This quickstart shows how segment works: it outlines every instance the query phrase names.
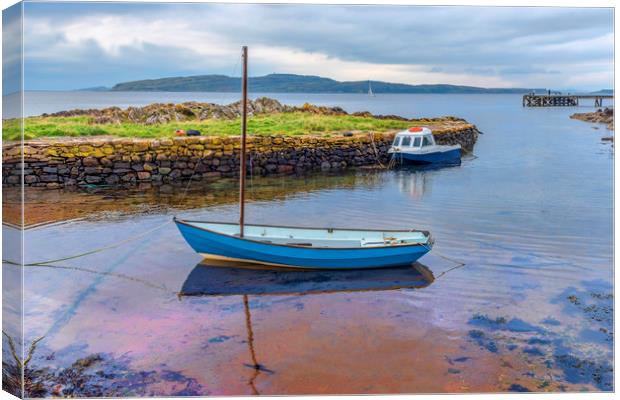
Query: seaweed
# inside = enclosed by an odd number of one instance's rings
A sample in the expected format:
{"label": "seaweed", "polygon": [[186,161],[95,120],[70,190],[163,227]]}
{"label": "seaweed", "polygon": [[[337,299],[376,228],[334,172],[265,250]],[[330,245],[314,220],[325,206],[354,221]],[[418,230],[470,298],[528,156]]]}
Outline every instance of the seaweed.
{"label": "seaweed", "polygon": [[7,339],[13,362],[5,361],[3,356],[2,369],[2,386],[4,390],[19,397],[41,397],[44,392],[43,386],[36,380],[35,371],[28,366],[31,361],[38,344],[45,337],[40,337],[36,339],[31,343],[26,356],[23,361],[19,356],[15,344],[14,339],[4,331],[2,331],[3,336]]}
{"label": "seaweed", "polygon": [[508,391],[513,392],[531,392],[531,390],[519,384],[514,383],[509,386]]}
{"label": "seaweed", "polygon": [[[3,332],[8,341],[13,362],[3,361],[2,373],[3,377],[3,389],[19,397],[27,398],[60,397],[104,397],[165,395],[178,396],[197,396],[209,393],[193,378],[188,377],[177,371],[166,370],[160,371],[139,371],[131,370],[128,359],[122,358],[118,359],[103,353],[92,354],[76,360],[68,367],[53,369],[49,367],[38,368],[31,365],[38,344],[44,337],[39,338],[31,343],[27,355],[23,361],[18,356],[14,341],[10,336]],[[150,385],[163,381],[179,383],[181,388],[174,386],[169,393],[159,393],[152,390]],[[52,359],[51,354],[44,359]],[[24,379],[22,384],[22,370]]]}
{"label": "seaweed", "polygon": [[[571,384],[588,384],[604,391],[613,390],[613,366],[605,359],[605,353],[581,354],[572,346],[567,346],[567,339],[555,333],[517,318],[493,317],[481,314],[473,314],[468,323],[479,328],[468,331],[469,340],[492,353],[500,353],[504,349],[514,351],[520,348],[522,355],[539,358],[548,371],[558,371],[558,379]],[[608,336],[608,342],[613,340],[612,325],[613,321],[612,294],[593,292],[588,297],[564,292],[563,296],[569,308],[574,307],[580,310],[594,323],[596,329],[582,330],[579,337],[583,339],[584,333],[589,333],[588,337],[602,333]],[[508,391],[520,391],[527,388],[514,383]],[[553,319],[548,318],[540,322],[552,326],[558,326]],[[552,385],[547,379],[538,385],[538,390]],[[534,372],[528,371],[523,374],[534,378]],[[557,386],[561,390],[567,390],[566,386]],[[513,341],[522,342],[520,346]],[[597,340],[595,341],[605,343],[605,341]],[[588,390],[588,386],[581,389]]]}
{"label": "seaweed", "polygon": [[565,354],[558,355],[554,355],[555,365],[560,368],[563,372],[566,380],[571,383],[590,383],[594,382],[599,389],[608,391],[613,389],[613,366],[607,363],[599,363],[591,360],[583,359],[573,355]]}

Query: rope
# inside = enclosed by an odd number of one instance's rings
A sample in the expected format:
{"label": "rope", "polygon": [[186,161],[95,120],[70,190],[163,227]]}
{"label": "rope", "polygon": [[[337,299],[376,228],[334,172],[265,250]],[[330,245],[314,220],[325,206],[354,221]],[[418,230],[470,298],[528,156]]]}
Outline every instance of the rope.
{"label": "rope", "polygon": [[250,151],[249,158],[250,177],[249,182],[250,180],[250,192],[253,193],[253,156],[251,152]]}
{"label": "rope", "polygon": [[392,155],[388,164],[387,169],[391,169],[395,167],[397,161],[396,158],[396,154],[394,153],[392,153]]}
{"label": "rope", "polygon": [[[36,264],[25,264],[24,266],[44,268],[62,269],[71,270],[95,274],[96,275],[109,276],[140,283],[148,287],[155,289],[161,290],[177,295],[177,293],[167,289],[165,285],[158,285],[145,280],[120,273],[109,272],[103,271],[99,271],[94,269],[61,265],[55,265],[40,263]],[[11,261],[7,263],[17,265]]]}
{"label": "rope", "polygon": [[183,200],[187,195],[187,193],[192,182],[198,165],[200,161],[200,157],[195,163],[192,173],[186,186],[182,198]]}
{"label": "rope", "polygon": [[12,261],[3,259],[3,263],[6,263],[14,265],[33,266],[42,266],[46,264],[51,264],[83,257],[119,247],[124,244],[131,242],[146,236],[151,233],[156,231],[160,229],[166,225],[172,222],[172,220],[168,220],[164,222],[164,223],[142,233],[114,243],[113,244],[75,255],[65,257],[51,260],[36,262],[24,264],[17,263]]}
{"label": "rope", "polygon": [[375,155],[376,160],[380,167],[384,169],[387,167],[382,164],[382,163],[379,156],[378,151],[376,147],[374,138],[374,134],[373,132],[369,132],[369,136],[371,140],[371,142]]}
{"label": "rope", "polygon": [[[448,273],[456,269],[462,268],[462,267],[466,266],[466,263],[462,261],[451,258],[435,250],[433,254],[443,259],[451,262],[456,264],[447,270],[440,273],[435,279],[438,279]],[[429,252],[433,249],[429,246],[423,243],[421,243],[422,246],[429,250]]]}

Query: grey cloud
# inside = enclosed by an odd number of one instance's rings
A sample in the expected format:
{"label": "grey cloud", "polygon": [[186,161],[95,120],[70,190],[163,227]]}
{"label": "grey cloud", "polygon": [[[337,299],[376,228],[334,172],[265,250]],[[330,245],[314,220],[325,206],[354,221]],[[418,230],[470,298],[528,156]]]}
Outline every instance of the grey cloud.
{"label": "grey cloud", "polygon": [[[608,74],[613,70],[613,49],[604,38],[613,33],[613,9],[567,8],[442,7],[285,5],[186,4],[149,4],[135,5],[109,4],[93,6],[73,6],[60,12],[61,4],[30,5],[28,10],[34,18],[47,18],[60,27],[64,22],[81,18],[85,15],[137,15],[136,10],[145,20],[160,19],[179,25],[179,41],[185,29],[215,32],[233,43],[285,47],[310,52],[317,52],[348,61],[384,64],[411,64],[427,66],[431,72],[519,78],[522,86],[529,75],[573,75],[582,72],[602,71]],[[199,56],[189,51],[151,42],[142,49],[123,49],[122,56],[113,60],[103,52],[82,48],[72,52],[71,58],[88,56],[97,61],[97,69],[105,79],[116,81],[131,76],[138,78],[196,72],[207,73],[230,73],[219,62],[207,60],[196,61]],[[64,61],[41,57],[36,60],[37,65],[62,65]],[[270,65],[259,65],[254,71],[278,71],[278,59]],[[34,54],[46,44],[32,43]],[[47,38],[54,43],[62,42],[62,38]],[[329,75],[329,71],[316,71],[317,75]],[[136,70],[123,71],[117,64]],[[216,70],[206,72],[205,67],[212,67]],[[75,68],[81,63],[76,59]],[[42,74],[38,81],[45,81]],[[114,72],[120,76],[109,76]]]}

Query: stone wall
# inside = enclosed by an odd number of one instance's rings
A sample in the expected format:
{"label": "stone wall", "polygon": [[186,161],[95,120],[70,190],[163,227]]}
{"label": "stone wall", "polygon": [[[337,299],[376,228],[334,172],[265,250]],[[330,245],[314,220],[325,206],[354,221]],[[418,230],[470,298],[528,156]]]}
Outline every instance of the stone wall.
{"label": "stone wall", "polygon": [[[190,179],[214,179],[238,175],[240,144],[239,137],[180,137],[160,139],[137,139],[102,137],[81,137],[77,138],[54,138],[25,141],[23,149],[23,167],[25,184],[29,186],[53,188],[76,185],[112,185],[150,182],[155,184]],[[248,155],[248,171],[255,175],[285,174],[300,173],[316,170],[328,171],[387,162],[389,158],[388,151],[395,132],[390,133],[360,134],[349,136],[320,137],[316,136],[250,136],[247,141]],[[460,144],[467,151],[471,151],[477,139],[478,131],[474,125],[463,124],[456,127],[433,131],[438,144]],[[17,185],[21,183],[22,149],[19,142],[3,144],[3,185]]]}

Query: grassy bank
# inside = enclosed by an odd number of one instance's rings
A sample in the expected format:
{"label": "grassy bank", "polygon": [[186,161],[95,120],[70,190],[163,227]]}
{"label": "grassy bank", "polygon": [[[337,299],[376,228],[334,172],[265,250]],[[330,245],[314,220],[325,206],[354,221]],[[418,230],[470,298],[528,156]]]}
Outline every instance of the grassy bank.
{"label": "grassy bank", "polygon": [[[44,137],[110,135],[122,137],[173,137],[176,129],[197,129],[204,135],[240,135],[240,118],[230,119],[215,119],[178,121],[149,125],[127,122],[115,124],[94,124],[90,116],[55,117],[32,117],[24,119],[24,133],[25,139]],[[395,119],[380,119],[372,117],[348,115],[324,115],[301,112],[284,112],[286,113],[263,114],[251,117],[248,121],[249,133],[263,135],[301,135],[308,134],[323,135],[340,134],[345,131],[380,132],[427,124],[429,120],[406,121]],[[18,121],[3,121],[3,140],[20,140],[21,131]]]}

